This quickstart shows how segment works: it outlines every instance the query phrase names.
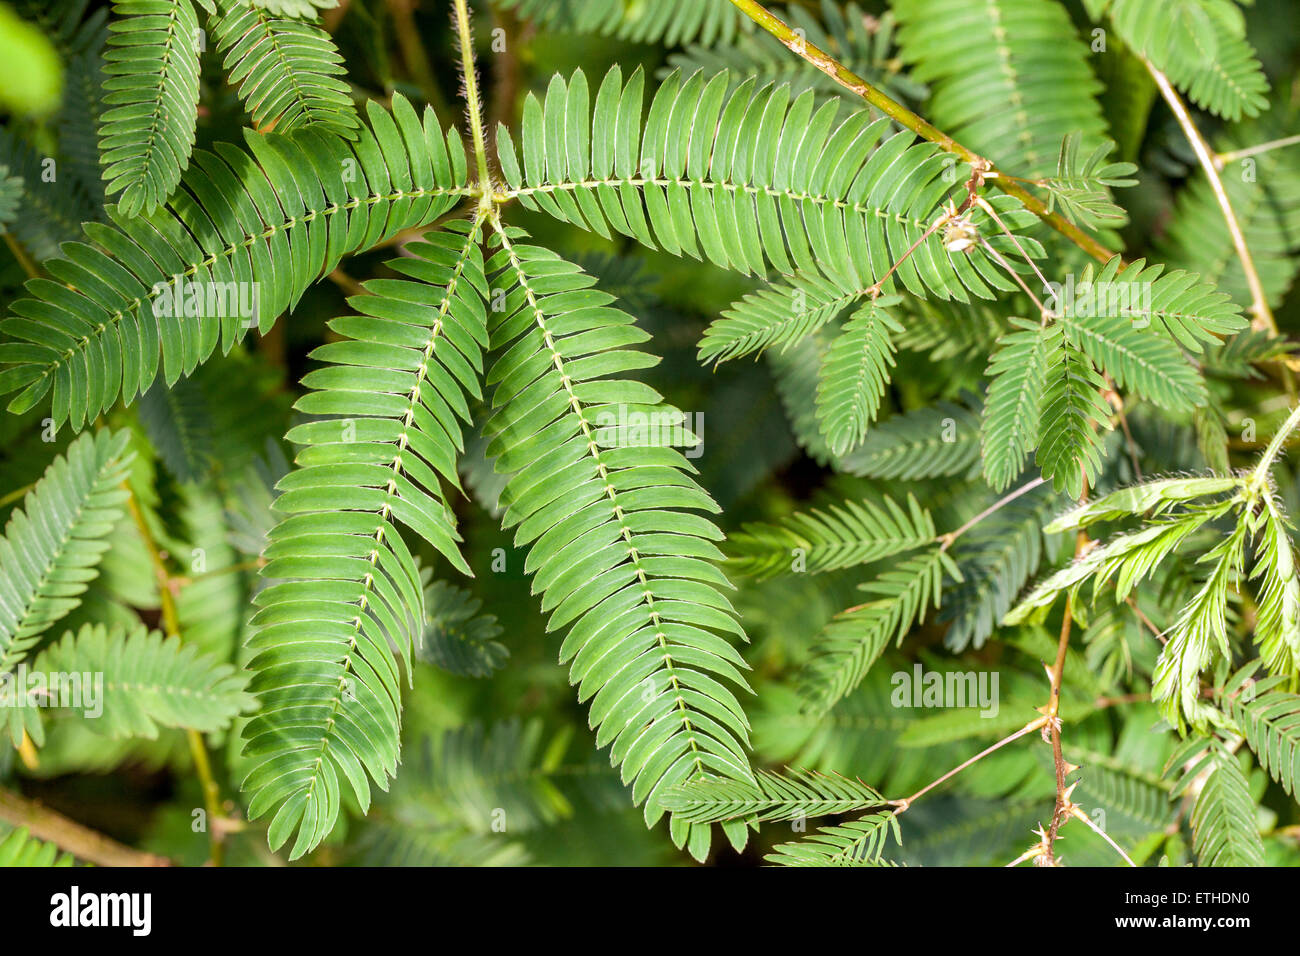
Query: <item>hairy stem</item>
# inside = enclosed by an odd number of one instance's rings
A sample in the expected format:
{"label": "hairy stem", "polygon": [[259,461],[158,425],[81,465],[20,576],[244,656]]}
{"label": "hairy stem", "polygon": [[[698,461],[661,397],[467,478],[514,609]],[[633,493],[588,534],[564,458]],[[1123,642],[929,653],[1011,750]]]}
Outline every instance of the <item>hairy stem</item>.
{"label": "hairy stem", "polygon": [[485,140],[483,128],[483,112],[478,85],[477,70],[474,57],[472,29],[466,0],[455,0],[455,12],[462,59],[462,68],[467,106],[481,190],[481,201],[490,203],[493,190],[487,162]]}
{"label": "hairy stem", "polygon": [[1144,57],[1143,62],[1149,71],[1195,152],[1209,182],[1220,207],[1252,297],[1253,327],[1258,330],[1265,330],[1275,337],[1278,333],[1278,328],[1239,222],[1231,204],[1214,159],[1214,155],[1193,120],[1186,106],[1166,76]]}
{"label": "hairy stem", "polygon": [[[1050,691],[1048,703],[1045,708],[1048,734],[1052,748],[1056,787],[1056,801],[1051,823],[1044,840],[1043,856],[1049,865],[1055,865],[1054,846],[1060,826],[1068,814],[1071,805],[1069,795],[1074,786],[1067,788],[1065,782],[1070,771],[1064,758],[1061,738],[1060,697],[1073,619],[1072,608],[1073,595],[1067,595],[1056,658],[1050,673]],[[1086,530],[1079,530],[1076,539],[1075,559],[1079,558],[1086,550],[1089,540]],[[1087,501],[1087,487],[1085,474],[1085,485],[1081,501]]]}
{"label": "hairy stem", "polygon": [[1262,487],[1266,482],[1273,463],[1289,436],[1300,424],[1300,404],[1291,413],[1270,442],[1252,474],[1248,482],[1248,487],[1254,489]]}
{"label": "hairy stem", "polygon": [[964,146],[853,72],[800,35],[755,0],[730,0],[734,5],[788,48],[844,87],[857,94],[881,112],[924,139],[937,145],[978,169],[1004,192],[1015,197],[1039,218],[1100,262],[1107,262],[1117,255],[1059,214],[1050,211],[1042,201],[1014,180],[1001,176],[990,161]]}

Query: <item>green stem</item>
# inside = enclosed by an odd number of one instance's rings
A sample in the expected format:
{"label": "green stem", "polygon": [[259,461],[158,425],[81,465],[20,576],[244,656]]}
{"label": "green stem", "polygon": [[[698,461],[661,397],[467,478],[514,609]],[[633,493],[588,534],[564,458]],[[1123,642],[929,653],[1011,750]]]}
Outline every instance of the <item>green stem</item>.
{"label": "green stem", "polygon": [[[217,822],[221,814],[220,791],[214,776],[203,737],[196,729],[188,728],[186,734],[204,799],[210,845],[210,861],[213,866],[221,866],[223,857],[222,837]],[[167,635],[180,635],[180,619],[172,588],[172,581],[164,560],[149,528],[143,512],[127,480],[121,483],[128,493],[128,509],[145,545],[159,585],[161,614]]]}
{"label": "green stem", "polygon": [[912,132],[977,168],[985,169],[984,176],[1005,193],[1013,196],[1043,221],[1100,262],[1108,262],[1116,254],[1057,213],[1049,211],[1043,202],[1013,179],[1002,176],[990,161],[964,146],[853,72],[800,35],[755,0],[730,0],[734,5],[793,52]]}
{"label": "green stem", "polygon": [[1265,484],[1270,469],[1286,440],[1289,436],[1300,424],[1300,405],[1296,406],[1270,442],[1250,478],[1247,487],[1251,489],[1261,488]]}
{"label": "green stem", "polygon": [[34,481],[0,497],[0,509],[16,501],[21,499],[35,486]]}
{"label": "green stem", "polygon": [[3,231],[4,239],[6,244],[20,266],[29,278],[39,278],[41,274],[39,270],[13,235],[7,231]]}
{"label": "green stem", "polygon": [[473,39],[469,14],[466,0],[455,0],[455,10],[461,54],[466,99],[481,190],[481,201],[491,204],[493,190],[486,155],[486,150],[482,119],[483,115],[473,50]]}

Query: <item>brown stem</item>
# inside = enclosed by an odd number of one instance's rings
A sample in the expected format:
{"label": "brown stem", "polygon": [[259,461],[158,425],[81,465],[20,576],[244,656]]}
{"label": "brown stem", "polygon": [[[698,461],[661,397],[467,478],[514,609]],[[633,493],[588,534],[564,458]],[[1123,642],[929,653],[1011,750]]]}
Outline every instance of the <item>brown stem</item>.
{"label": "brown stem", "polygon": [[33,837],[52,843],[81,860],[103,866],[114,867],[171,866],[171,861],[164,857],[132,849],[96,831],[90,829],[38,803],[7,790],[0,790],[0,819],[13,826],[26,828]]}
{"label": "brown stem", "polygon": [[[1043,857],[1048,865],[1055,865],[1054,846],[1059,827],[1069,810],[1070,802],[1065,780],[1068,773],[1061,743],[1060,699],[1063,677],[1072,625],[1072,596],[1067,596],[1055,663],[1052,669],[1049,701],[1046,708],[1047,724],[1052,749],[1056,782],[1056,800],[1052,820],[1045,839]],[[1077,537],[1075,554],[1076,558],[1084,552],[1089,540],[1085,531],[1080,530]],[[1087,501],[1086,484],[1080,501]]]}
{"label": "brown stem", "polygon": [[1197,127],[1184,103],[1164,73],[1144,57],[1143,62],[1149,71],[1195,152],[1220,207],[1252,297],[1251,310],[1254,316],[1253,328],[1266,331],[1275,337],[1278,333],[1277,325],[1238,219],[1232,207],[1215,162],[1214,155]]}
{"label": "brown stem", "polygon": [[1032,721],[1014,733],[998,741],[979,753],[973,756],[908,797],[900,800],[890,801],[891,805],[896,807],[896,815],[906,811],[914,801],[981,759],[1000,749],[1006,745],[1043,727],[1048,721],[1048,717],[1040,717]]}
{"label": "brown stem", "polygon": [[955,530],[944,534],[938,539],[941,543],[941,550],[946,551],[957,538],[1011,502],[1045,483],[1046,479],[1041,476],[1012,491]]}

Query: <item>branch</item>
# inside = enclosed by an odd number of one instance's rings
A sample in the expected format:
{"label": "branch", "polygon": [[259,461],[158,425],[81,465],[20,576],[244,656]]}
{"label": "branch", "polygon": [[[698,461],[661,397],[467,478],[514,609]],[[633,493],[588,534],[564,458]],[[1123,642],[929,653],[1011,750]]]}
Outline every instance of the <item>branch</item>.
{"label": "branch", "polygon": [[1221,170],[1231,163],[1277,149],[1300,144],[1300,134],[1273,140],[1248,148],[1216,154],[1214,158],[1215,169]]}
{"label": "branch", "polygon": [[1030,722],[1014,733],[998,741],[979,753],[960,764],[910,796],[899,800],[890,801],[890,805],[897,807],[896,815],[905,812],[914,801],[981,759],[993,753],[1008,744],[1045,726],[1048,721],[1048,717],[1040,717]]}
{"label": "branch", "polygon": [[1138,866],[1129,856],[1103,829],[1096,825],[1082,809],[1076,805],[1071,805],[1069,809],[1069,815],[1077,818],[1095,832],[1119,854],[1130,867]]}
{"label": "branch", "polygon": [[[1052,820],[1044,840],[1043,865],[1055,865],[1054,846],[1060,825],[1068,815],[1071,804],[1069,795],[1074,786],[1066,787],[1065,779],[1074,768],[1065,761],[1061,741],[1061,721],[1059,715],[1060,697],[1072,623],[1072,594],[1066,599],[1062,626],[1054,665],[1050,672],[1051,679],[1049,701],[1044,709],[1047,720],[1047,730],[1053,752],[1056,788],[1056,800]],[[1076,559],[1086,550],[1089,540],[1087,533],[1082,529],[1077,533],[1075,555]],[[1085,484],[1081,501],[1087,501],[1086,475]]]}
{"label": "branch", "polygon": [[81,860],[102,866],[113,867],[169,866],[173,863],[164,857],[132,849],[96,831],[90,829],[38,803],[6,790],[0,790],[0,819],[15,827],[24,827],[36,838],[52,843]]}
{"label": "branch", "polygon": [[1143,62],[1154,79],[1171,111],[1175,116],[1192,146],[1213,190],[1227,225],[1237,256],[1241,263],[1252,299],[1251,311],[1254,315],[1253,327],[1257,330],[1266,330],[1273,336],[1278,335],[1278,328],[1243,233],[1216,166],[1214,155],[1193,121],[1187,108],[1166,76],[1143,56]]}
{"label": "branch", "polygon": [[27,276],[34,279],[41,277],[41,272],[25,251],[22,246],[11,233],[5,230],[0,230],[9,249],[19,265]]}
{"label": "branch", "polygon": [[941,550],[946,551],[957,538],[1011,502],[1045,483],[1046,479],[1040,476],[1015,489],[955,530],[940,536]]}
{"label": "branch", "polygon": [[1117,254],[1110,250],[1059,214],[1049,211],[1045,203],[1014,180],[999,173],[990,161],[967,148],[851,71],[827,53],[794,32],[790,27],[755,0],[730,0],[734,5],[789,49],[845,88],[857,94],[886,115],[922,138],[957,156],[975,168],[985,170],[984,175],[1004,192],[1016,198],[1043,221],[1100,262],[1106,263]]}

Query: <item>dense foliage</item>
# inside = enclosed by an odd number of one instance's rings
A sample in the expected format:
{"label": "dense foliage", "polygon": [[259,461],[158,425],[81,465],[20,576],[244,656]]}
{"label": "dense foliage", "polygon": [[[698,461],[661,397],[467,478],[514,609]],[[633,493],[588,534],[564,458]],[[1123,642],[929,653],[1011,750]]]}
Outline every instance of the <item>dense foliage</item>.
{"label": "dense foliage", "polygon": [[397,0],[13,0],[0,4],[0,58],[23,75],[0,94],[0,509],[0,863],[656,864],[743,859],[789,865],[975,864],[1290,865],[1300,862],[1300,580],[1293,543],[1300,411],[1290,330],[1300,324],[1300,138],[1297,134],[1299,40],[1287,0],[809,0],[769,9],[751,1]]}

